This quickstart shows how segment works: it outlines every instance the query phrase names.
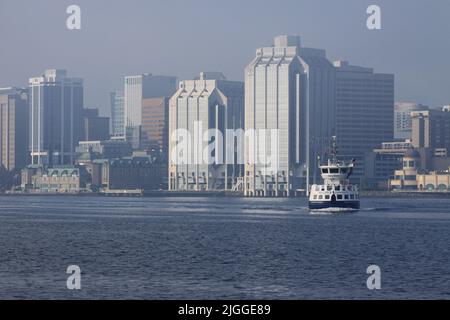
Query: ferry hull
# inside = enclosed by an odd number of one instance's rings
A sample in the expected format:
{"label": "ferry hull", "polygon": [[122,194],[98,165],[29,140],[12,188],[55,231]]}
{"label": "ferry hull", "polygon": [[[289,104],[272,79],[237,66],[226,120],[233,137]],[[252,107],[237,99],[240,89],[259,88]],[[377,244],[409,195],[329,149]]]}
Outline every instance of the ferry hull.
{"label": "ferry hull", "polygon": [[338,201],[334,202],[330,201],[309,201],[309,209],[313,210],[328,209],[336,208],[343,209],[360,209],[360,202],[358,201]]}

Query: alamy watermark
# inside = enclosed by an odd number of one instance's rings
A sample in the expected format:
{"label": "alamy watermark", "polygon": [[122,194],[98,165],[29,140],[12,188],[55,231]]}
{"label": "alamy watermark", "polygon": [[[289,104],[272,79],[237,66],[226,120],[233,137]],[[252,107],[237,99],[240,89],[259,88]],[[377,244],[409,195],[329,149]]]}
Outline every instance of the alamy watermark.
{"label": "alamy watermark", "polygon": [[200,121],[195,121],[192,130],[180,128],[173,130],[170,136],[171,143],[170,158],[170,163],[177,165],[205,165],[240,164],[261,165],[268,170],[277,170],[279,161],[279,141],[282,130],[278,129],[248,129],[244,131],[243,129],[227,129],[223,131],[216,129],[203,129],[203,123]]}
{"label": "alamy watermark", "polygon": [[381,288],[381,270],[379,266],[377,265],[371,265],[367,267],[366,272],[366,273],[370,275],[367,279],[366,284],[368,289],[371,290],[380,290]]}
{"label": "alamy watermark", "polygon": [[67,279],[66,283],[67,289],[72,290],[80,290],[81,288],[81,270],[79,266],[77,265],[71,265],[67,267],[66,273],[70,275]]}
{"label": "alamy watermark", "polygon": [[71,6],[67,7],[66,12],[69,16],[66,21],[66,25],[67,29],[72,30],[80,30],[81,28],[81,8],[77,5],[69,5]]}
{"label": "alamy watermark", "polygon": [[[66,14],[70,14],[66,21],[66,25],[67,29],[72,30],[81,30],[81,8],[77,5],[73,4],[68,6],[66,10]],[[380,6],[372,4],[368,6],[366,12],[369,16],[366,21],[366,25],[369,30],[381,30],[381,10]]]}
{"label": "alamy watermark", "polygon": [[380,6],[376,5],[371,5],[367,8],[366,13],[370,15],[367,19],[366,24],[368,29],[371,30],[381,30],[381,10]]}

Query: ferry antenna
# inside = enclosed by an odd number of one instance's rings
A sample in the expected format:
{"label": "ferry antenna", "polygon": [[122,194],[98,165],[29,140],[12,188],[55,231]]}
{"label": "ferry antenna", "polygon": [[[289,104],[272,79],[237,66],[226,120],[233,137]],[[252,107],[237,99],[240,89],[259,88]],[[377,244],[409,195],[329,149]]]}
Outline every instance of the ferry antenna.
{"label": "ferry antenna", "polygon": [[332,159],[334,163],[337,163],[337,147],[336,136],[332,136],[331,143],[332,141],[331,147],[331,151]]}

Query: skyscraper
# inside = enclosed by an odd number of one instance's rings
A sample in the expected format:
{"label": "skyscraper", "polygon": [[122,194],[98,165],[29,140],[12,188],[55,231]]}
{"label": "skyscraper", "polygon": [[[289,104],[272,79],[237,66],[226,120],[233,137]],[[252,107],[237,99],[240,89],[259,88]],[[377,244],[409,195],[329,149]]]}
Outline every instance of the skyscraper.
{"label": "skyscraper", "polygon": [[[257,49],[255,58],[245,69],[245,130],[276,130],[278,137],[277,150],[271,150],[271,142],[251,144],[246,143],[245,148],[246,165],[245,170],[245,196],[288,196],[301,187],[305,188],[307,181],[312,182],[310,177],[314,175],[316,164],[314,159],[319,155],[324,156],[335,127],[335,70],[327,59],[325,50],[302,47],[299,36],[283,36],[275,37],[273,46]],[[279,155],[276,166],[271,165],[267,171],[268,160],[260,158],[261,154],[257,149],[262,147],[266,154],[261,157],[268,157],[270,152]],[[255,161],[250,163],[250,158]]]}
{"label": "skyscraper", "polygon": [[143,74],[141,75],[129,76],[125,77],[124,98],[124,127],[125,125],[124,132],[127,140],[131,142],[134,148],[140,148],[140,132],[142,124],[142,99],[161,97],[169,97],[173,95],[176,90],[176,77],[147,74]]}
{"label": "skyscraper", "polygon": [[164,159],[167,159],[168,139],[168,121],[169,101],[170,97],[161,97],[157,98],[153,98],[143,99],[142,104],[142,116],[141,139],[141,147],[146,150],[158,152],[164,156]]}
{"label": "skyscraper", "polygon": [[110,136],[110,132],[109,128],[110,120],[108,117],[103,117],[99,116],[99,110],[94,108],[87,108],[83,110],[83,135],[82,139],[85,141],[96,141],[109,140]]}
{"label": "skyscraper", "polygon": [[29,79],[30,91],[30,147],[32,164],[47,164],[51,165],[66,164],[72,164],[75,159],[75,147],[82,138],[83,86],[83,81],[79,78],[68,78],[65,70],[60,70],[52,69],[47,71],[41,76]]}
{"label": "skyscraper", "polygon": [[434,149],[439,148],[450,150],[450,110],[447,106],[440,110],[416,111],[411,112],[412,124],[412,143],[414,148],[430,148]]}
{"label": "skyscraper", "polygon": [[162,189],[168,189],[168,141],[169,119],[169,103],[170,97],[160,97],[158,98],[148,98],[142,100],[142,115],[141,138],[141,149],[146,150],[155,160],[159,165],[159,176]]}
{"label": "skyscraper", "polygon": [[400,140],[411,139],[412,135],[412,125],[411,112],[416,111],[424,111],[429,110],[429,107],[421,104],[408,102],[396,102],[394,109],[394,139]]}
{"label": "skyscraper", "polygon": [[356,163],[352,178],[356,180],[364,176],[364,164],[365,154],[380,146],[384,142],[393,141],[394,95],[394,75],[377,73],[371,68],[362,67],[350,65],[347,61],[336,61],[334,64],[336,68],[336,130],[340,157],[348,160],[355,159]]}
{"label": "skyscraper", "polygon": [[[243,164],[238,161],[235,156],[236,148],[227,148],[230,144],[234,145],[233,141],[229,141],[226,132],[236,132],[236,130],[243,129],[244,121],[244,82],[226,80],[223,74],[215,72],[208,73],[202,72],[198,80],[188,80],[180,82],[178,91],[170,98],[169,113],[169,190],[193,190],[197,191],[206,190],[232,190],[242,176]],[[213,157],[214,161],[210,163],[204,158],[205,151],[213,142],[216,148],[207,154]],[[180,152],[175,151],[179,142],[185,142],[188,147]],[[178,141],[174,140],[180,131],[187,133],[190,137],[184,137]],[[215,132],[215,136],[204,135],[207,129]],[[181,152],[187,161],[181,160]],[[190,141],[182,141],[186,138]],[[235,159],[228,162],[227,159]]]}
{"label": "skyscraper", "polygon": [[123,91],[115,91],[110,93],[111,109],[111,118],[112,136],[117,137],[124,137],[125,135],[124,131],[125,127],[124,120],[124,95]]}
{"label": "skyscraper", "polygon": [[0,165],[11,171],[15,169],[20,169],[24,167],[28,164],[28,90],[15,88],[0,88]]}

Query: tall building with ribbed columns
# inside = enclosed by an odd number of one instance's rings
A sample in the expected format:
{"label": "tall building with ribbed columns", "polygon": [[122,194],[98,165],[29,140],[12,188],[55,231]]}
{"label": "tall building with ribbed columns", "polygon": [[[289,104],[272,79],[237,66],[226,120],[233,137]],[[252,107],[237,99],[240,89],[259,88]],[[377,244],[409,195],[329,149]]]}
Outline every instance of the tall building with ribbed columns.
{"label": "tall building with ribbed columns", "polygon": [[[327,60],[325,50],[309,48],[301,46],[301,39],[297,36],[282,35],[275,38],[273,46],[256,49],[256,58],[245,68],[245,130],[276,130],[278,134],[278,142],[275,151],[269,138],[262,142],[245,144],[245,171],[244,188],[246,196],[291,196],[298,188],[304,188],[318,176],[316,160],[317,156],[325,156],[329,145],[329,141],[335,130],[335,71],[333,65]],[[271,153],[277,154],[277,162],[275,166],[263,158],[270,157]]]}
{"label": "tall building with ribbed columns", "polygon": [[[231,81],[226,79],[221,72],[201,72],[199,79],[180,81],[178,90],[171,98],[169,104],[169,190],[190,191],[232,190],[242,177],[243,163],[235,158],[239,147],[243,148],[243,144],[237,144],[235,148],[227,148],[235,145],[234,141],[235,137],[230,138],[226,132],[235,132],[244,128],[244,83],[239,81]],[[215,141],[219,141],[219,136],[223,137],[222,143],[217,142],[215,149],[207,155],[213,157],[212,163],[206,162],[205,151]],[[208,130],[212,130],[215,136],[208,136]],[[183,143],[188,148],[178,148]],[[189,135],[189,141],[185,141]]]}

